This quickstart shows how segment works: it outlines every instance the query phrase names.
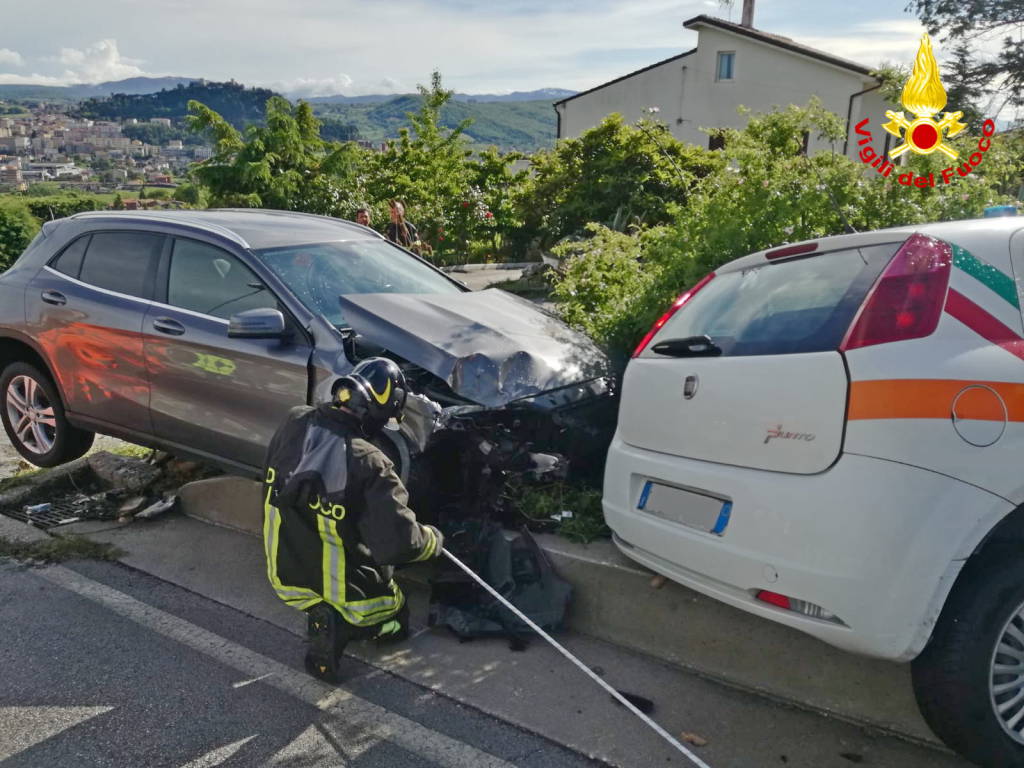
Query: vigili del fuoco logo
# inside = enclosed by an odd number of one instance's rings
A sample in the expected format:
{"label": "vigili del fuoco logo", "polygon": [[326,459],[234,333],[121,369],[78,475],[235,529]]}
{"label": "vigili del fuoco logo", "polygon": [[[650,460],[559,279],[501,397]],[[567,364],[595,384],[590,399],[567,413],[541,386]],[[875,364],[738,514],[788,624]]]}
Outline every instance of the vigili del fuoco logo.
{"label": "vigili del fuoco logo", "polygon": [[[939,152],[954,163],[940,172],[938,181],[948,185],[954,178],[967,176],[983,161],[985,152],[991,147],[991,137],[995,132],[995,122],[990,119],[985,120],[976,149],[965,158],[961,158],[960,151],[949,142],[968,127],[961,121],[963,111],[943,111],[947,104],[947,95],[942,83],[930,39],[927,33],[922,36],[911,74],[904,86],[901,96],[902,106],[912,114],[910,119],[901,111],[887,110],[885,114],[889,121],[880,127],[901,141],[888,152],[888,158],[876,151],[871,144],[873,137],[867,127],[871,118],[865,118],[855,126],[855,134],[864,137],[858,140],[860,159],[885,177],[890,176],[895,166],[892,161],[909,151],[922,156]],[[936,185],[935,173],[919,176],[909,171],[897,176],[898,183],[907,186],[927,187]]]}

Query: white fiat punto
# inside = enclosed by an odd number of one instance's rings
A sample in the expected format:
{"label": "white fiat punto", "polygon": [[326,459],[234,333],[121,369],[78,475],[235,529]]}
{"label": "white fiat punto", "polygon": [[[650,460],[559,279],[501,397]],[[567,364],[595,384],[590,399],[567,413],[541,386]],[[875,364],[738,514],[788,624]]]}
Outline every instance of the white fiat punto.
{"label": "white fiat punto", "polygon": [[608,455],[603,498],[605,516],[620,549],[636,561],[695,590],[854,652],[895,660],[912,660],[917,699],[929,724],[950,746],[984,765],[1024,765],[1024,321],[1024,219],[1012,217],[934,224],[826,238],[751,254],[721,267],[681,296],[638,346],[626,370],[617,432]]}

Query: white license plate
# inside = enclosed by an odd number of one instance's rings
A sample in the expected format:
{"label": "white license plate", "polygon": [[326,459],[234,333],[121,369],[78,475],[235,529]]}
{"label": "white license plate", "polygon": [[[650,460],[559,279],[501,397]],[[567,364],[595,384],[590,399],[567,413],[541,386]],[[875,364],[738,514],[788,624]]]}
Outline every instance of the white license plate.
{"label": "white license plate", "polygon": [[732,502],[647,480],[644,485],[637,504],[637,509],[673,522],[720,536],[724,534],[731,515]]}

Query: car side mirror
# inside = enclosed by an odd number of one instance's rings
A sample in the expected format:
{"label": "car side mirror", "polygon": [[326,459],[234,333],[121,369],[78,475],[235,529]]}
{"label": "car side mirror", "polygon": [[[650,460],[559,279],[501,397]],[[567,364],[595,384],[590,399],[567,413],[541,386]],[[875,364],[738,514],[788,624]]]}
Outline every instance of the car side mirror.
{"label": "car side mirror", "polygon": [[258,339],[281,338],[285,332],[285,320],[283,314],[280,310],[271,308],[257,308],[233,315],[229,317],[228,338],[241,338]]}

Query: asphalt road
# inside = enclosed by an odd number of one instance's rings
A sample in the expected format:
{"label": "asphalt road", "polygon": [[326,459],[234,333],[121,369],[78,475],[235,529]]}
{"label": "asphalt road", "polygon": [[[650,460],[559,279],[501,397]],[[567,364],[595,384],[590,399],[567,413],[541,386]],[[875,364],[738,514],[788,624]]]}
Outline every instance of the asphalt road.
{"label": "asphalt road", "polygon": [[348,662],[344,684],[334,689],[312,679],[296,666],[303,654],[303,640],[267,623],[116,564],[88,562],[34,569],[0,558],[0,762],[6,768],[50,766],[164,766],[183,768],[215,766],[355,766],[362,768],[405,766],[543,766],[553,768],[595,765],[588,759],[354,660]]}

